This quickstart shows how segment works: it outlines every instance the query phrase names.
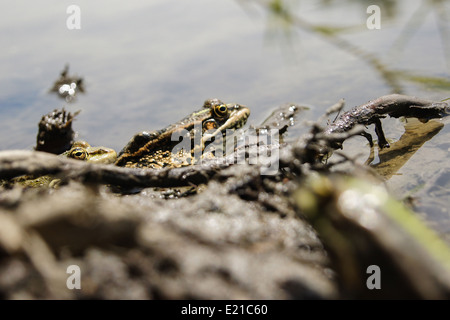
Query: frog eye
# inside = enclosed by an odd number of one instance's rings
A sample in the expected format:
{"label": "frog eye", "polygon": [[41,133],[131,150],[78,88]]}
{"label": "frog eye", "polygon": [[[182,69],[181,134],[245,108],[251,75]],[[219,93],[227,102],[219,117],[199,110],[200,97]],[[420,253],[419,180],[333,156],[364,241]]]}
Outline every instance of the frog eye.
{"label": "frog eye", "polygon": [[218,104],[220,105],[215,105],[213,108],[213,115],[218,118],[223,118],[227,116],[228,114],[228,107],[224,104]]}
{"label": "frog eye", "polygon": [[70,157],[74,159],[81,160],[86,160],[87,158],[87,153],[86,149],[79,147],[75,147],[77,148],[74,148],[70,151],[69,156]]}
{"label": "frog eye", "polygon": [[214,119],[210,119],[203,122],[203,130],[206,131],[216,129],[218,128],[218,124],[217,123]]}

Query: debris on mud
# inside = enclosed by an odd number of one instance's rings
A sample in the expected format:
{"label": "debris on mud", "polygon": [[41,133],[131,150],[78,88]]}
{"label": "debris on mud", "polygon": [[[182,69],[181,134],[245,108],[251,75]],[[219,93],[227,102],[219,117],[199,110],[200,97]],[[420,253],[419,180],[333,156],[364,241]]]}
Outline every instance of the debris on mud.
{"label": "debris on mud", "polygon": [[73,121],[80,111],[73,113],[69,112],[62,108],[62,110],[55,110],[43,116],[38,125],[38,129],[37,140],[35,150],[38,151],[42,151],[55,154],[60,154],[69,149],[73,142],[75,135],[72,125]]}
{"label": "debris on mud", "polygon": [[[367,262],[389,266],[383,273],[383,279],[390,279],[392,289],[412,280],[411,286],[396,291],[397,298],[448,298],[450,293],[448,246],[439,243],[439,258],[435,259],[435,247],[422,244],[423,239],[400,220],[392,222],[401,203],[390,198],[388,207],[384,206],[387,193],[379,179],[367,173],[367,168],[358,164],[344,174],[335,169],[337,163],[353,161],[343,154],[340,162],[323,161],[323,156],[334,151],[336,143],[361,133],[361,127],[355,125],[339,132],[329,132],[318,123],[312,123],[310,132],[293,143],[257,146],[266,150],[279,148],[279,167],[273,175],[263,175],[264,158],[257,164],[207,161],[201,165],[169,169],[151,170],[92,164],[36,151],[0,151],[0,298],[7,299],[325,299],[373,297],[366,285]],[[64,181],[56,188],[30,188],[11,183],[11,179],[23,175],[49,175]],[[352,195],[351,190],[343,187],[344,176],[367,181],[377,179],[379,194],[367,192],[353,197],[343,206],[342,201]],[[79,266],[81,289],[68,288],[71,266]],[[290,116],[267,121],[268,125],[279,122],[284,129],[289,129]],[[420,260],[398,261],[402,257],[411,257],[403,250],[420,253]],[[383,224],[374,229],[367,228],[366,217]],[[414,217],[414,230],[430,230]],[[377,293],[376,298],[392,298],[392,293],[382,290]],[[403,218],[409,221],[413,212],[401,209]],[[422,274],[429,274],[433,284],[421,280]],[[243,148],[238,151],[245,155],[249,148]],[[319,187],[313,181],[322,181]],[[424,240],[436,239],[431,235]]]}

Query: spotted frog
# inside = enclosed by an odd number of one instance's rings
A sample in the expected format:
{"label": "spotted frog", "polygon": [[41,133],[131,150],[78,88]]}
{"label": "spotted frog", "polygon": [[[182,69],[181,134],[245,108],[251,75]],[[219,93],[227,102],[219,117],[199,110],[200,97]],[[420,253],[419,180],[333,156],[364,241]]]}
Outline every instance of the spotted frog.
{"label": "spotted frog", "polygon": [[[85,161],[90,163],[109,164],[114,163],[117,157],[116,151],[112,149],[104,147],[93,147],[84,141],[75,141],[69,150],[59,155],[61,157],[65,157]],[[25,175],[13,179],[12,181],[26,187],[47,187],[54,188],[60,185],[61,180],[50,175],[46,175],[37,177],[35,176]]]}
{"label": "spotted frog", "polygon": [[109,148],[103,147],[91,147],[88,142],[82,141],[75,141],[72,146],[71,149],[63,153],[61,156],[65,156],[69,158],[86,161],[91,163],[95,163],[110,164],[115,162],[117,158],[117,154],[115,150]]}
{"label": "spotted frog", "polygon": [[[204,151],[206,146],[216,137],[220,134],[224,134],[227,129],[236,129],[240,128],[245,124],[251,111],[246,107],[238,104],[226,104],[218,99],[207,99],[200,110],[194,112],[178,122],[170,125],[163,129],[158,131],[146,132],[146,131],[136,134],[121,151],[115,163],[118,166],[126,167],[149,168],[157,169],[167,167],[179,167],[189,165],[195,163],[195,153]],[[181,142],[178,138],[187,136],[190,141],[188,150],[183,149],[174,153],[175,147]],[[201,140],[193,138],[200,133],[201,130]]]}

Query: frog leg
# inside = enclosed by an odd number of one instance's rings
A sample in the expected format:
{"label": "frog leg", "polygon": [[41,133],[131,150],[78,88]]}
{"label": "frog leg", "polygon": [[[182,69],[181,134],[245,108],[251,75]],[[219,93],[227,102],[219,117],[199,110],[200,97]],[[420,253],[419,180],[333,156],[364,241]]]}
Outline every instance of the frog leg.
{"label": "frog leg", "polygon": [[145,145],[150,141],[158,137],[159,133],[158,131],[147,132],[146,130],[135,135],[119,153],[119,157],[123,155],[132,154],[138,151],[141,147]]}

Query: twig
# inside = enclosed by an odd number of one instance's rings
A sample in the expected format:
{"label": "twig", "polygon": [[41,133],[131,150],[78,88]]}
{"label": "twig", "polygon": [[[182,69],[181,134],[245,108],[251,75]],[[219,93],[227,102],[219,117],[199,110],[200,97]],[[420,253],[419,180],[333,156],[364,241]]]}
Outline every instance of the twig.
{"label": "twig", "polygon": [[77,179],[86,182],[95,182],[127,187],[172,187],[205,183],[221,169],[230,166],[227,164],[220,164],[202,165],[179,168],[153,170],[149,169],[121,168],[110,165],[91,164],[82,161],[65,158],[42,152],[13,150],[0,152],[0,179],[9,179],[23,175],[55,175],[62,176],[67,179]]}
{"label": "twig", "polygon": [[[335,121],[326,128],[325,133],[328,135],[347,132],[357,125],[366,125],[375,124],[375,130],[378,137],[379,148],[390,147],[384,135],[380,119],[388,115],[397,118],[402,116],[407,117],[415,117],[425,122],[430,119],[443,117],[450,115],[450,106],[445,102],[441,102],[423,99],[411,96],[394,94],[390,95],[386,95],[354,108],[344,113]],[[366,137],[371,145],[373,144],[371,135],[365,132],[360,133]],[[344,139],[334,144],[335,149],[340,146]]]}

